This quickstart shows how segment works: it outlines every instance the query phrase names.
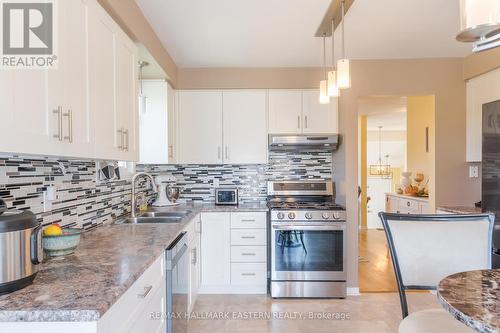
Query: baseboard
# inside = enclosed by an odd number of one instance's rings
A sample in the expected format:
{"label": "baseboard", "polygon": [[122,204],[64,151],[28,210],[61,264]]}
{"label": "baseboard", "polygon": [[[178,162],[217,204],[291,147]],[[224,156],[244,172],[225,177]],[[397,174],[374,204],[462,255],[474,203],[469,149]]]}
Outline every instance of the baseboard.
{"label": "baseboard", "polygon": [[199,294],[267,294],[267,285],[219,285],[215,286],[201,286],[199,290]]}
{"label": "baseboard", "polygon": [[348,287],[347,290],[347,295],[350,296],[359,296],[360,294],[360,292],[358,287]]}

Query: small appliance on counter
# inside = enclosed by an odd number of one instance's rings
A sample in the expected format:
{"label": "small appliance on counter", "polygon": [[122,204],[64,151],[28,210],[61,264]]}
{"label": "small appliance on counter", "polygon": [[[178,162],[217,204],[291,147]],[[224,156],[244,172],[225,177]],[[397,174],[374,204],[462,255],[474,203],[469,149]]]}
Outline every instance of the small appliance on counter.
{"label": "small appliance on counter", "polygon": [[180,193],[180,188],[172,185],[176,182],[176,178],[173,176],[164,175],[160,175],[155,177],[155,183],[157,187],[158,191],[158,196],[156,200],[152,205],[156,207],[174,206],[180,203],[176,202],[179,197]]}
{"label": "small appliance on counter", "polygon": [[0,295],[12,292],[25,287],[32,283],[38,271],[38,264],[42,261],[43,255],[41,236],[41,223],[37,221],[35,215],[29,211],[22,211],[8,210],[4,201],[0,199]]}
{"label": "small appliance on counter", "polygon": [[215,204],[218,205],[238,205],[238,189],[236,188],[216,188],[215,191]]}

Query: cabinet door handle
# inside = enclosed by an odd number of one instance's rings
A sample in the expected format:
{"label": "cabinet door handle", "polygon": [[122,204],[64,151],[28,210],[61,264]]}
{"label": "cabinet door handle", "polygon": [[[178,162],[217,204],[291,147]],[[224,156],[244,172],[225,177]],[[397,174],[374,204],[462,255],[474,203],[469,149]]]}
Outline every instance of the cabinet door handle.
{"label": "cabinet door handle", "polygon": [[225,159],[228,159],[228,146],[225,146]]}
{"label": "cabinet door handle", "polygon": [[174,146],[170,145],[168,147],[169,150],[168,157],[171,158],[173,157],[173,147]]}
{"label": "cabinet door handle", "polygon": [[196,265],[197,261],[197,251],[196,247],[192,249],[192,259],[191,261],[192,265]]}
{"label": "cabinet door handle", "polygon": [[254,276],[257,274],[255,273],[243,273],[240,275],[245,276]]}
{"label": "cabinet door handle", "polygon": [[124,129],[123,132],[125,143],[124,151],[125,149],[125,151],[129,151],[129,133],[128,129]]}
{"label": "cabinet door handle", "polygon": [[221,148],[222,147],[218,146],[218,159],[221,159]]}
{"label": "cabinet door handle", "polygon": [[245,256],[254,256],[257,254],[253,253],[243,253],[240,255]]}
{"label": "cabinet door handle", "polygon": [[255,222],[255,219],[243,219],[240,221],[245,222]]}
{"label": "cabinet door handle", "polygon": [[123,150],[124,141],[123,138],[123,128],[122,128],[118,130],[117,131],[117,132],[120,136],[120,146],[119,144],[118,149]]}
{"label": "cabinet door handle", "polygon": [[305,119],[305,128],[308,128],[308,117],[306,114]]}
{"label": "cabinet door handle", "polygon": [[253,236],[241,236],[242,239],[254,239],[257,237]]}
{"label": "cabinet door handle", "polygon": [[146,286],[148,287],[144,287],[144,292],[141,294],[136,295],[140,298],[145,298],[149,294],[153,287],[151,286]]}
{"label": "cabinet door handle", "polygon": [[297,126],[299,130],[301,126],[300,127],[301,119],[300,115],[298,116],[297,117],[297,121],[298,119]]}
{"label": "cabinet door handle", "polygon": [[61,141],[63,140],[62,127],[62,108],[61,106],[57,106],[59,107],[55,110],[53,110],[53,114],[56,114],[58,117],[57,121],[58,125],[58,133],[53,135],[53,137],[59,139],[57,140]]}
{"label": "cabinet door handle", "polygon": [[72,110],[68,109],[68,111],[67,112],[63,114],[63,116],[68,117],[68,136],[66,136],[65,135],[64,140],[68,140],[68,142],[72,143],[73,141],[73,131],[72,120],[73,122]]}

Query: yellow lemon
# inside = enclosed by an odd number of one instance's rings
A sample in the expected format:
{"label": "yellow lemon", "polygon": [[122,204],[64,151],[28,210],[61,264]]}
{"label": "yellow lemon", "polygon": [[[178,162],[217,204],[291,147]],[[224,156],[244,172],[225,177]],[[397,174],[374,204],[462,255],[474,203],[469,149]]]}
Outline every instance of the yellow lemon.
{"label": "yellow lemon", "polygon": [[60,235],[64,234],[62,232],[61,226],[60,228],[58,225],[51,225],[44,229],[44,230],[43,234],[46,236],[51,236]]}

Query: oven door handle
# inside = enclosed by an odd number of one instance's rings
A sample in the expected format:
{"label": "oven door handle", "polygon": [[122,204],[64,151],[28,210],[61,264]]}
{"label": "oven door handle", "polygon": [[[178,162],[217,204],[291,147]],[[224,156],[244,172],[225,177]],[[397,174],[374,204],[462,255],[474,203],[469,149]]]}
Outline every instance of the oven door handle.
{"label": "oven door handle", "polygon": [[346,228],[345,224],[320,225],[285,225],[279,224],[281,225],[273,225],[272,228],[276,230],[299,230],[322,231],[341,230],[345,230]]}

